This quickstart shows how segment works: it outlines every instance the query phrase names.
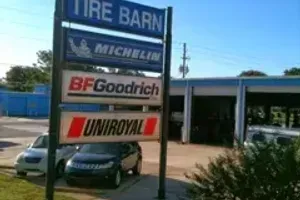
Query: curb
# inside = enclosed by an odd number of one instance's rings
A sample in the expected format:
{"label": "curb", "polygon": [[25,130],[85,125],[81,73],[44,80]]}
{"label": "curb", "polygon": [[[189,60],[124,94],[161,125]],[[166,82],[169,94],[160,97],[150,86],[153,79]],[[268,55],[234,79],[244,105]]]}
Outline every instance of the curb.
{"label": "curb", "polygon": [[15,169],[13,166],[5,165],[0,165],[0,169]]}
{"label": "curb", "polygon": [[82,189],[84,188],[73,188],[59,187],[55,187],[55,191],[58,192],[73,193],[81,194],[83,193],[90,194],[88,193],[97,194],[103,194],[105,193],[100,190]]}

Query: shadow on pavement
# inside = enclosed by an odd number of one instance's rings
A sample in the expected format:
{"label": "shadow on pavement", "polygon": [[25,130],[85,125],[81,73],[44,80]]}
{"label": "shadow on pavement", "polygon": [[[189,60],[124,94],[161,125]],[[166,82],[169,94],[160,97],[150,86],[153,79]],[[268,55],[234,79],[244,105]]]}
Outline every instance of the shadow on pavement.
{"label": "shadow on pavement", "polygon": [[6,148],[8,148],[16,146],[21,145],[20,143],[16,143],[8,141],[2,141],[4,140],[0,141],[0,151],[2,151]]}
{"label": "shadow on pavement", "polygon": [[[123,191],[111,197],[110,200],[142,200],[140,199],[147,200],[152,200],[156,198],[157,198],[158,187],[159,177],[155,175],[144,175],[142,179],[130,187]],[[168,200],[187,200],[186,195],[186,190],[189,185],[189,183],[185,181],[173,178],[167,177],[166,180],[166,196]]]}
{"label": "shadow on pavement", "polygon": [[[111,189],[104,183],[97,186],[93,186],[83,185],[76,187],[68,187],[63,179],[57,180],[55,187],[57,192],[63,192],[70,196],[81,200],[94,198],[98,198],[108,200],[154,200],[157,196],[158,185],[159,177],[155,175],[143,175],[136,177],[129,175],[123,178],[123,182],[118,189]],[[186,189],[189,184],[187,182],[173,178],[166,177],[166,195],[168,200],[188,200],[185,196]],[[45,187],[45,177],[41,175],[36,175],[32,176],[21,178],[28,181],[39,186]]]}

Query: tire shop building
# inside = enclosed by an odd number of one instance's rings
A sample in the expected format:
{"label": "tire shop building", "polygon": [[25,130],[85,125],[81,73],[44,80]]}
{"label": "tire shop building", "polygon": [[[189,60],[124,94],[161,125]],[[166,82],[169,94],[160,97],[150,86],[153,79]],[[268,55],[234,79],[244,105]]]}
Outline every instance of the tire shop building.
{"label": "tire shop building", "polygon": [[[241,78],[236,77],[232,78],[204,78],[182,79],[175,79],[171,80],[170,99],[169,139],[186,143],[223,145],[225,144],[232,145],[235,139],[242,143],[246,135],[247,125],[251,124],[255,125],[259,124],[270,125],[274,125],[273,119],[277,117],[277,125],[288,127],[299,127],[299,111],[294,109],[300,108],[300,77],[257,77]],[[12,92],[4,91],[0,92],[0,112],[2,116],[43,117],[49,117],[50,88],[46,85],[37,85],[33,93]],[[108,105],[88,104],[66,104],[64,109],[69,110],[95,112],[100,112],[108,109]],[[255,117],[251,110],[249,112],[250,107],[259,108],[265,113],[261,116]],[[283,108],[284,114],[280,116],[273,116],[278,107]],[[140,110],[140,106],[129,109]],[[120,108],[116,107],[114,109],[125,109],[125,107]]]}
{"label": "tire shop building", "polygon": [[[170,94],[170,110],[171,114],[169,138],[175,140],[185,143],[199,143],[219,145],[233,145],[235,139],[239,142],[243,142],[246,135],[247,125],[274,125],[274,118],[280,118],[280,126],[290,128],[299,127],[299,111],[296,110],[300,107],[300,77],[236,77],[234,78],[212,78],[180,79],[172,80]],[[273,111],[279,108],[285,112],[283,116]],[[253,109],[248,108],[258,108],[264,112],[253,114]]]}

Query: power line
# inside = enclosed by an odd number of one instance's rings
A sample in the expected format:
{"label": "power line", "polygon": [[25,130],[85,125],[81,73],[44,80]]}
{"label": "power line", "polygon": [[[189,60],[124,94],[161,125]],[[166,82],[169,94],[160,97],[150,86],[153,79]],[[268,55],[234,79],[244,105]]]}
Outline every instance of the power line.
{"label": "power line", "polygon": [[41,13],[37,13],[33,12],[23,9],[21,9],[13,7],[5,6],[1,5],[0,8],[0,9],[5,10],[9,10],[24,14],[29,15],[33,15],[42,17],[42,16],[46,18],[53,19],[53,16],[49,17],[51,16],[45,16],[45,15]]}
{"label": "power line", "polygon": [[[197,45],[192,44],[191,47],[191,49],[199,49],[215,53],[215,54],[224,55],[228,57],[242,59],[240,58],[245,57],[243,58],[248,60],[247,61],[251,60],[251,62],[254,62],[254,60],[259,60],[264,59],[266,58],[259,58],[254,56],[236,55],[226,52],[222,52],[218,50],[208,47]],[[46,18],[53,19],[53,16],[45,16],[45,15],[41,13],[33,12],[27,10],[8,6],[2,5],[1,4],[0,9],[6,10],[10,10],[29,15],[42,16]],[[174,40],[176,41],[172,43],[175,44],[176,46],[176,44],[181,46],[184,42]],[[28,25],[30,26],[29,24],[26,23],[22,23],[22,24],[27,26]],[[25,39],[31,39],[33,38],[26,37]],[[35,39],[33,40],[38,40],[40,41],[42,39]],[[16,23],[16,24],[21,22],[13,22]],[[258,62],[255,64],[259,64],[259,62]],[[36,26],[34,25],[30,25],[32,26]],[[38,28],[37,26],[36,28]]]}
{"label": "power line", "polygon": [[52,42],[48,39],[42,38],[29,37],[23,36],[19,36],[13,35],[9,33],[0,32],[0,35],[5,35],[11,37],[15,38],[13,39],[19,39],[17,38],[22,39],[32,40],[46,42]]}
{"label": "power line", "polygon": [[[0,18],[0,21],[5,22],[9,24],[13,24],[20,25],[31,28],[33,28],[45,31],[45,27],[39,25],[26,23],[22,22],[9,20],[3,19]],[[49,29],[46,29],[46,31],[50,31],[49,32],[53,30]]]}
{"label": "power line", "polygon": [[[242,57],[246,58],[247,62],[255,63],[260,66],[260,63],[255,61],[252,56],[252,59],[249,59],[249,56],[239,56],[227,53],[221,52],[217,50],[212,48],[193,44],[194,45],[190,45],[193,53],[193,49],[196,49],[196,54],[200,53],[199,50],[203,52],[203,51],[206,52],[201,54],[206,54],[209,52],[211,52],[218,55],[217,57],[222,58],[222,57],[228,61],[229,59],[227,58],[231,58],[231,62],[233,60],[241,59]],[[46,17],[41,13],[30,12],[27,10],[12,7],[4,6],[0,6],[0,9],[11,10],[19,12],[30,15],[41,16],[42,16]],[[2,35],[6,35],[15,38],[25,39],[29,40],[33,40],[43,42],[51,42],[51,40],[49,39],[31,37],[21,36],[13,36],[9,33],[0,33]],[[44,27],[27,23],[21,22],[12,21],[11,23],[13,23],[26,26],[27,27],[37,28],[44,29]],[[175,45],[181,45],[185,43],[178,41],[177,41],[176,40],[172,43]],[[178,48],[177,48],[173,47],[173,52],[174,50],[176,51],[180,49]],[[53,17],[52,17],[48,17],[46,18],[53,19]]]}
{"label": "power line", "polygon": [[[218,50],[213,48],[200,45],[198,45],[193,44],[189,46],[191,47],[190,48],[193,52],[193,49],[198,51],[199,50],[203,51],[212,52],[215,54],[220,54],[218,55],[222,54],[224,56],[230,57],[234,58],[233,57],[241,59],[243,57],[244,59],[259,60],[263,59],[264,58],[260,58],[253,56],[238,55],[231,53],[226,52]],[[181,44],[179,43],[184,44],[184,42],[175,41],[177,42],[175,43]]]}
{"label": "power line", "polygon": [[[0,6],[0,9],[11,10],[23,13],[29,15],[43,16],[46,17],[41,13],[30,12],[27,10],[21,9],[13,7],[4,6]],[[200,49],[217,53],[217,52],[219,52],[214,49],[208,47],[193,45],[191,45],[192,50],[193,49],[195,48]],[[43,29],[45,28],[37,25],[34,25],[22,22],[18,22],[14,21],[12,23],[25,25],[26,26],[30,26],[34,28],[43,28]],[[221,54],[225,55],[226,54],[232,57],[240,57],[242,56],[238,56],[227,53],[222,52]],[[184,44],[184,42],[178,41],[175,40],[173,43],[174,44],[180,45]],[[47,18],[52,19],[53,19],[52,15],[51,17],[46,16]],[[32,39],[34,38],[24,37],[23,38],[28,39]],[[41,39],[33,39],[36,40],[41,40]],[[245,55],[244,57],[246,57]]]}
{"label": "power line", "polygon": [[0,62],[0,65],[14,66],[28,66],[30,67],[34,64],[22,64],[18,63],[20,64],[14,63],[12,63]]}

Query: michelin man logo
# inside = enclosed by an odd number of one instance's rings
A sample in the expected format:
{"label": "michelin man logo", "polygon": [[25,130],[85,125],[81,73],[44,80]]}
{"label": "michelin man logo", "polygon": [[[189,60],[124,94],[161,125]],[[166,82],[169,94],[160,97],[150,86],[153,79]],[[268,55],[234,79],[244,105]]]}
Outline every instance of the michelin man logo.
{"label": "michelin man logo", "polygon": [[79,46],[76,46],[74,43],[73,39],[71,38],[67,39],[69,40],[70,46],[72,51],[79,57],[88,58],[92,58],[92,54],[90,49],[87,45],[87,43],[85,39],[82,39]]}

